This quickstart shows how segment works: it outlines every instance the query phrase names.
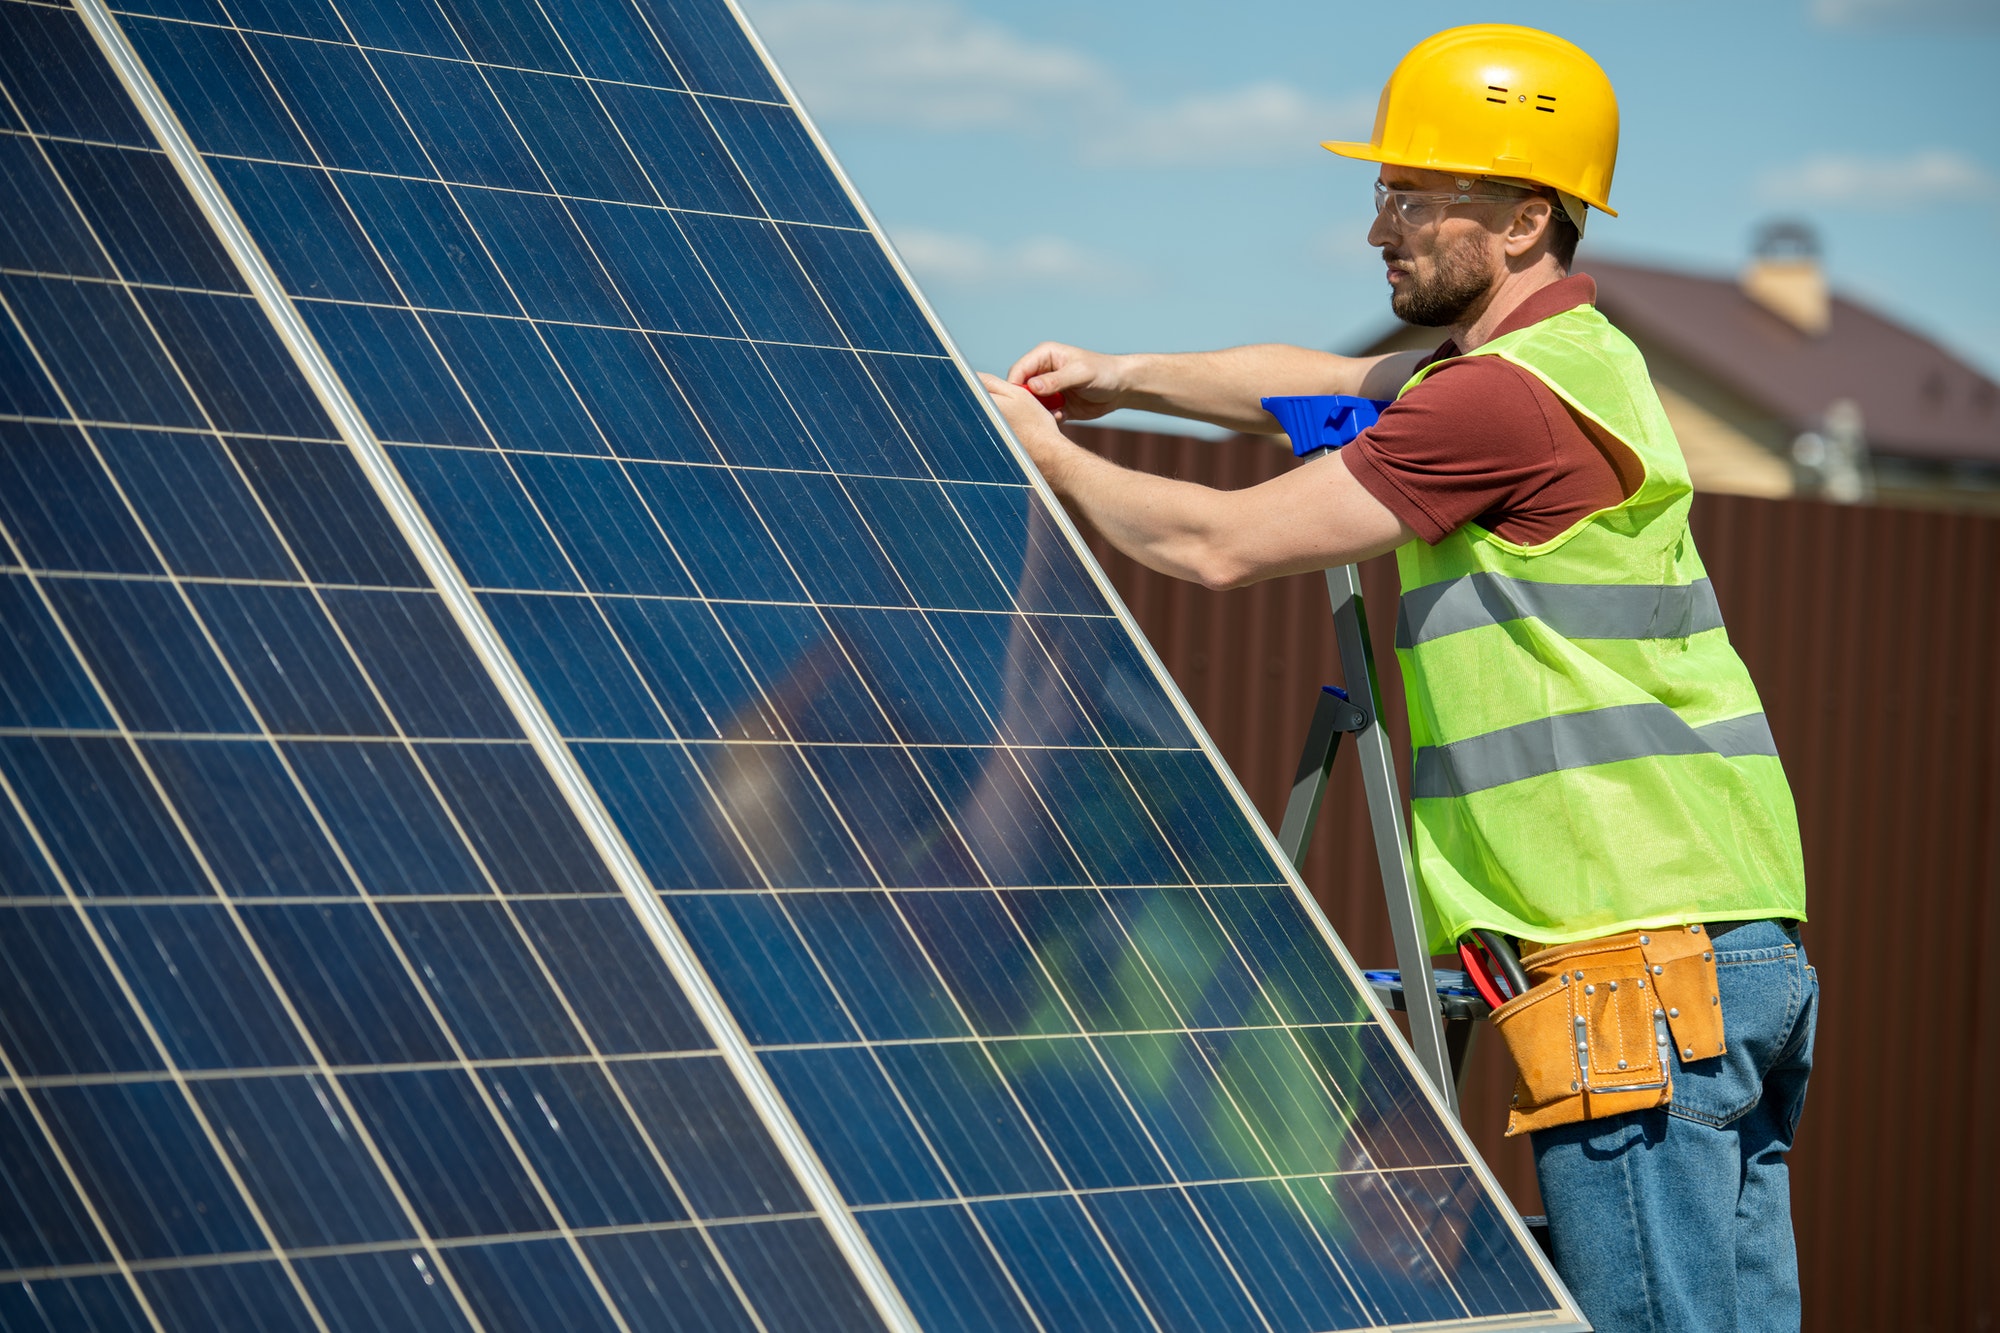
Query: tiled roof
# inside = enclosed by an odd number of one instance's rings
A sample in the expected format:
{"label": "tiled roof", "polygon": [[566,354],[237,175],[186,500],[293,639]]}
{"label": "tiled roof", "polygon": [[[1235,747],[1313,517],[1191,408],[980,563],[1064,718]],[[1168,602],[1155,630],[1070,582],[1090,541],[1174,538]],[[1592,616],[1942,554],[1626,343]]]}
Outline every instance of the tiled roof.
{"label": "tiled roof", "polygon": [[1584,258],[1576,266],[1597,279],[1599,309],[1639,343],[1660,346],[1800,431],[1818,426],[1829,403],[1845,396],[1860,406],[1871,451],[1915,459],[2000,464],[2000,386],[1931,340],[1836,294],[1828,331],[1810,337],[1744,294],[1733,280]]}

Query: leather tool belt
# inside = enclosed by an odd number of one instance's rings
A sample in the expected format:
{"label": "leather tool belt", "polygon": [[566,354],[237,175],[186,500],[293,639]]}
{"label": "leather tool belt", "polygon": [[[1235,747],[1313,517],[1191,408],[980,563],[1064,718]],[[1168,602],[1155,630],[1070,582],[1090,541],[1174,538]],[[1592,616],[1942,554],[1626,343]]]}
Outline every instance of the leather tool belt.
{"label": "leather tool belt", "polygon": [[1492,1012],[1490,1020],[1512,1054],[1518,1073],[1507,1136],[1664,1105],[1672,1098],[1670,1043],[1684,1062],[1714,1057],[1726,1051],[1714,949],[1704,925],[1632,932],[1552,947],[1521,959],[1530,988]]}

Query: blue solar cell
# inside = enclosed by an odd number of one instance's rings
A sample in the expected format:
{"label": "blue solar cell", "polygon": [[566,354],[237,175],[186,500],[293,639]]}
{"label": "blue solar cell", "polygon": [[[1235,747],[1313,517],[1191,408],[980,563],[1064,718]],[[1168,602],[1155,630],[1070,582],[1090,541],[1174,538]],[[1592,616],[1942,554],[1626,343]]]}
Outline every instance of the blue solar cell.
{"label": "blue solar cell", "polygon": [[161,566],[120,495],[95,458],[91,440],[73,428],[33,423],[0,423],[0,520],[28,563],[42,569],[143,574],[162,573]]}
{"label": "blue solar cell", "polygon": [[179,378],[173,362],[147,329],[135,294],[116,287],[52,279],[0,275],[0,288],[68,404],[58,414],[73,412],[81,419],[199,428],[205,425]]}
{"label": "blue solar cell", "polygon": [[1158,1325],[1133,1292],[1129,1279],[1119,1269],[1096,1226],[1076,1196],[1055,1196],[977,1204],[972,1210],[982,1229],[991,1239],[1046,1328],[1114,1330],[1118,1333],[1154,1333]]}
{"label": "blue solar cell", "polygon": [[1214,1328],[1246,1327],[1258,1322],[1258,1312],[1182,1193],[1177,1191],[1138,1191],[1095,1195],[1084,1204],[1099,1224],[1132,1283],[1158,1317],[1162,1328],[1177,1333],[1195,1333]]}
{"label": "blue solar cell", "polygon": [[901,750],[885,747],[824,746],[808,749],[808,757],[880,881],[891,887],[917,888],[976,885],[984,881],[962,839],[956,834],[912,759]]}
{"label": "blue solar cell", "polygon": [[641,15],[627,3],[593,4],[586,0],[544,0],[542,8],[560,36],[566,55],[586,77],[669,88],[681,86],[656,37]]}
{"label": "blue solar cell", "polygon": [[841,1001],[864,1037],[877,1040],[964,1036],[970,1033],[952,998],[903,920],[894,897],[882,892],[823,892],[790,896],[787,905],[792,920],[838,991]]}
{"label": "blue solar cell", "polygon": [[583,1240],[584,1251],[628,1322],[635,1328],[691,1327],[710,1333],[753,1333],[757,1327],[747,1309],[735,1299],[727,1284],[724,1267],[704,1236],[691,1230],[654,1230],[592,1237]]}
{"label": "blue solar cell", "polygon": [[797,113],[787,106],[711,98],[703,108],[763,206],[763,212],[774,219],[846,227],[861,227],[862,220],[843,190],[829,173],[798,171],[798,164],[819,155]]}
{"label": "blue solar cell", "polygon": [[952,1188],[898,1102],[897,1095],[870,1050],[852,1048],[770,1051],[763,1057],[778,1086],[791,1103],[845,1197],[856,1206],[950,1197]]}
{"label": "blue solar cell", "polygon": [[[378,256],[401,289],[401,299],[417,307],[511,315],[520,313],[451,189],[431,182],[342,173],[328,178],[344,204],[322,227],[345,229],[350,217],[358,220],[372,256]],[[380,279],[372,270],[351,275],[331,274],[326,296],[349,299],[393,299],[388,292],[375,294]],[[294,286],[287,289],[302,297],[322,294],[309,288]],[[301,225],[301,218],[286,216],[281,232]],[[285,253],[285,240],[278,236],[279,254]]]}
{"label": "blue solar cell", "polygon": [[[100,1263],[110,1255],[54,1154],[35,1125],[19,1092],[0,1089],[0,1175],[10,1187],[0,1194],[0,1262],[11,1270]],[[0,1317],[8,1328],[32,1326],[13,1309],[20,1288],[0,1283]]]}
{"label": "blue solar cell", "polygon": [[[822,299],[826,300],[853,346],[879,351],[935,357],[943,355],[943,346],[919,308],[907,298],[879,239],[866,232],[784,224],[779,230]],[[979,431],[978,444],[967,451],[991,456],[996,450],[989,425]],[[990,479],[1019,481],[1019,472],[1011,469]],[[956,397],[965,397],[962,390],[953,390]],[[931,409],[950,413],[952,408]]]}
{"label": "blue solar cell", "polygon": [[511,291],[518,312],[534,318],[603,325],[632,325],[634,312],[608,277],[566,203],[558,198],[514,190],[462,189],[452,192]]}
{"label": "blue solar cell", "polygon": [[636,159],[620,138],[591,84],[579,79],[511,69],[494,69],[486,73],[514,128],[543,169],[553,190],[568,196],[648,204],[660,202]]}
{"label": "blue solar cell", "polygon": [[717,288],[729,292],[735,318],[744,336],[770,341],[838,345],[841,337],[827,309],[800,266],[780,228],[769,222],[705,213],[680,214],[685,234]]}
{"label": "blue solar cell", "polygon": [[[305,159],[333,169],[421,177],[433,174],[427,159],[376,77],[371,59],[357,48],[336,44],[346,39],[332,13],[319,5],[301,5],[294,12],[311,17],[288,23],[259,22],[254,15],[238,15],[245,27],[272,27],[317,38],[313,40],[262,36],[248,38],[251,54],[279,97],[294,112],[313,153]],[[305,34],[310,26],[329,30]]]}
{"label": "blue solar cell", "polygon": [[280,1264],[267,1262],[234,1264],[209,1268],[168,1269],[142,1274],[137,1280],[162,1323],[171,1333],[191,1333],[225,1327],[249,1327],[281,1333],[291,1329],[303,1333],[314,1329],[313,1319]]}
{"label": "blue solar cell", "polygon": [[850,1041],[858,1034],[789,916],[778,894],[675,894],[668,897],[669,906],[683,931],[705,956],[715,984],[751,1041],[760,1045]]}
{"label": "blue solar cell", "polygon": [[288,162],[312,162],[312,151],[270,85],[260,73],[244,36],[221,27],[141,19],[129,25],[130,38],[157,80],[177,88],[177,115],[204,144],[228,155]]}
{"label": "blue solar cell", "polygon": [[25,128],[38,133],[146,148],[156,147],[153,135],[102,59],[79,17],[71,10],[7,2],[0,9],[0,77],[19,106]]}
{"label": "blue solar cell", "polygon": [[462,49],[449,52],[458,59],[438,59],[383,53],[372,57],[376,74],[431,163],[422,175],[460,184],[489,186],[504,190],[547,190],[547,183],[492,92],[478,66],[465,63]]}
{"label": "blue solar cell", "polygon": [[0,620],[7,632],[0,640],[0,726],[84,729],[108,728],[111,719],[81,669],[60,638],[60,632],[29,581],[18,575],[0,576]]}
{"label": "blue solar cell", "polygon": [[514,461],[516,472],[553,535],[573,564],[586,590],[623,595],[678,596],[693,592],[670,540],[634,485],[630,469],[621,464],[580,459],[529,456]]}
{"label": "blue solar cell", "polygon": [[[581,400],[599,437],[612,454],[630,459],[713,463],[720,458],[679,392],[655,343],[643,334],[620,330],[544,324],[537,329],[564,373],[568,388]],[[564,451],[597,452],[589,440]]]}
{"label": "blue solar cell", "polygon": [[451,1047],[409,969],[366,906],[347,903],[324,903],[307,906],[247,906],[240,912],[250,935],[292,1001],[309,1033],[332,1062],[344,1064],[388,1064],[450,1060]]}
{"label": "blue solar cell", "polygon": [[487,448],[493,444],[417,317],[399,310],[312,302],[301,305],[302,315],[357,399],[369,404],[376,435],[385,440]]}
{"label": "blue solar cell", "polygon": [[253,1216],[228,1179],[181,1090],[166,1081],[41,1088],[35,1095],[50,1120],[55,1141],[92,1197],[109,1236],[128,1259],[162,1259],[258,1250],[264,1246]]}
{"label": "blue solar cell", "polygon": [[0,765],[20,796],[30,821],[48,847],[51,860],[77,894],[84,897],[125,897],[208,893],[208,883],[126,744],[110,738],[74,737],[0,738]]}
{"label": "blue solar cell", "polygon": [[869,1305],[849,1265],[835,1249],[827,1231],[809,1221],[784,1221],[718,1228],[710,1234],[751,1298],[768,1333],[870,1333],[883,1327],[880,1317]]}
{"label": "blue solar cell", "polygon": [[168,584],[59,579],[46,581],[42,587],[125,724],[138,730],[205,733],[254,731],[254,720],[176,588]]}
{"label": "blue solar cell", "polygon": [[85,922],[65,905],[0,909],[0,1029],[12,1062],[28,1075],[71,1075],[158,1070],[163,1065],[127,1006],[118,999],[116,982],[105,967]]}
{"label": "blue solar cell", "polygon": [[416,1230],[369,1159],[348,1114],[324,1080],[310,1075],[201,1081],[193,1086],[194,1096],[217,1131],[239,1146],[233,1160],[280,1244],[295,1248],[411,1241]]}
{"label": "blue solar cell", "polygon": [[235,926],[219,908],[211,904],[177,906],[136,904],[95,908],[90,916],[107,952],[177,1068],[190,1069],[293,1066],[310,1063],[308,1048],[284,1017],[280,1001]]}
{"label": "blue solar cell", "polygon": [[357,1074],[342,1080],[364,1126],[374,1135],[429,1234],[440,1237],[492,1236],[548,1230],[554,1220],[521,1159],[503,1136],[498,1122],[487,1113],[474,1075],[456,1070]]}
{"label": "blue solar cell", "polygon": [[809,1211],[809,1204],[791,1167],[780,1158],[731,1072],[717,1056],[618,1062],[612,1074],[637,1111],[636,1120],[665,1157],[693,1204],[697,1216],[710,1219],[738,1219]]}
{"label": "blue solar cell", "polygon": [[594,90],[616,124],[620,135],[635,154],[660,202],[674,208],[755,216],[759,211],[747,183],[729,158],[704,109],[705,101],[687,93],[664,91],[659,88],[597,84]]}
{"label": "blue solar cell", "polygon": [[727,8],[702,0],[633,0],[634,6],[664,46],[688,88],[701,92],[773,101],[783,100],[766,66],[751,45],[741,25]]}
{"label": "blue solar cell", "polygon": [[[76,212],[62,183],[47,168],[40,154],[65,146],[10,135],[0,138],[0,177],[14,195],[15,204],[0,216],[0,265],[41,272],[111,277],[111,265],[90,234],[82,217]],[[98,153],[109,154],[117,150],[99,149]]]}
{"label": "blue solar cell", "polygon": [[[386,511],[380,507],[349,450],[339,446],[232,438],[226,452],[252,488],[259,505],[307,579],[325,583],[411,588],[429,586],[409,546],[401,541]],[[233,535],[203,526],[206,542],[265,543],[269,535],[255,527]],[[107,450],[116,465],[122,453],[115,438]],[[173,550],[164,531],[156,526],[155,539]],[[189,447],[177,440],[173,451]]]}
{"label": "blue solar cell", "polygon": [[333,1328],[345,1333],[467,1333],[472,1327],[433,1263],[413,1248],[293,1260],[293,1269],[318,1310]]}
{"label": "blue solar cell", "polygon": [[963,1197],[1046,1193],[1062,1189],[1064,1182],[1033,1124],[1011,1094],[1006,1074],[1015,1061],[1008,1044],[981,1045],[966,1041],[883,1046],[878,1049],[902,1100]]}
{"label": "blue solar cell", "polygon": [[[880,1328],[852,1257],[872,1242],[900,1296],[932,1327],[1290,1328],[1518,1315],[1554,1304],[1536,1268],[1218,772],[831,169],[729,7],[712,0],[421,6],[258,0],[232,11],[180,0],[120,12],[123,25],[454,563],[521,673],[500,690],[425,568],[316,398],[167,163],[139,124],[72,15],[1,1],[0,83],[48,147],[0,134],[0,172],[21,202],[2,232],[0,408],[65,424],[9,423],[0,522],[37,577],[0,579],[0,723],[55,732],[0,737],[0,872],[20,902],[8,906],[0,1042],[25,1081],[0,1088],[0,1148],[15,1186],[0,1217],[0,1322],[134,1324],[134,1287],[166,1329],[567,1327]],[[754,1106],[778,1098],[849,1205],[844,1253]],[[520,688],[573,744],[537,751],[502,697]],[[696,1002],[655,936],[676,926],[713,992]],[[147,1263],[121,1287],[92,1270],[115,1242]],[[100,1236],[53,1157],[61,1148],[104,1222]],[[613,879],[621,838],[651,885]],[[645,923],[626,894],[652,890],[668,912]]]}

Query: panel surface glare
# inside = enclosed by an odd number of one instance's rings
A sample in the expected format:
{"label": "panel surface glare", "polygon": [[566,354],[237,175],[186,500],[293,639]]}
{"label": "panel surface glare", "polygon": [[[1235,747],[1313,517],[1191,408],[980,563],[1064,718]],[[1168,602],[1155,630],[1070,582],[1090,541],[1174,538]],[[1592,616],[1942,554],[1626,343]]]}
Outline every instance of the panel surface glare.
{"label": "panel surface glare", "polygon": [[[0,0],[0,245],[0,1075],[9,1196],[0,1203],[0,1327],[873,1329],[883,1317],[851,1259],[861,1236],[923,1328],[1301,1329],[1562,1318],[1559,1302],[1039,494],[741,26],[721,0],[511,0],[507,3],[152,0],[114,17],[317,345],[701,968],[678,979],[509,700],[244,276],[73,11]],[[774,1089],[812,1159],[786,1158],[755,1089]],[[755,1059],[751,1084],[700,1014],[713,997]],[[805,1172],[823,1171],[839,1203],[816,1205]]]}

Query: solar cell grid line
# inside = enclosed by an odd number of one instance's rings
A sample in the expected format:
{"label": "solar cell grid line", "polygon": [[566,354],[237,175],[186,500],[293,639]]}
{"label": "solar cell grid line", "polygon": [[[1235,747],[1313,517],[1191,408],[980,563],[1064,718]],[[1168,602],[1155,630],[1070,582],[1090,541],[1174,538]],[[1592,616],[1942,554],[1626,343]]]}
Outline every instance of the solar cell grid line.
{"label": "solar cell grid line", "polygon": [[[537,701],[526,691],[484,617],[374,437],[297,322],[297,316],[184,135],[119,28],[107,12],[88,4],[81,6],[98,38],[196,195],[202,198],[219,232],[232,244],[237,262],[260,295],[325,402],[428,571],[453,605],[452,609],[521,723],[620,880],[626,877],[622,844],[561,747]],[[712,1035],[716,1037],[789,1161],[816,1203],[880,1314],[897,1324],[908,1322],[899,1296],[879,1274],[874,1256],[846,1216],[840,1201],[815,1178],[817,1164],[803,1140],[787,1141],[795,1131],[782,1104],[759,1098],[761,1070],[741,1047],[728,1012],[704,1000],[702,977],[670,922],[639,876],[634,902]],[[615,1319],[624,1324],[594,1271],[590,1278]]]}
{"label": "solar cell grid line", "polygon": [[[1025,785],[1022,789],[1026,792],[1027,799],[1041,809],[1043,818],[1047,820],[1053,836],[1060,842],[1070,842],[1070,836],[1059,820],[1055,820],[1048,803],[1050,797],[1043,790],[1043,784],[1039,784],[1031,778],[1027,770],[1019,766],[1030,761],[1026,752],[1015,751],[995,756],[997,761],[1009,767]],[[889,732],[893,735],[899,731],[895,718],[888,716],[888,711],[882,707],[881,699],[875,697],[874,685],[866,672],[858,672],[857,685],[863,695],[870,696],[873,701],[874,712],[881,713],[886,717]],[[1046,966],[1038,959],[1034,959],[1030,966],[1042,970],[1045,985],[1051,985],[1051,993],[1059,996],[1062,1006],[1072,1010],[1069,1027],[1089,1032],[1089,1026],[1075,1020],[1074,1005],[1069,996],[1063,993],[1060,987],[1054,987]],[[1049,637],[1054,628],[1054,622],[1040,622],[1025,618],[1020,622],[1023,634],[1028,638],[1046,641],[1043,645],[1045,652],[1054,652],[1047,646],[1054,641]],[[1010,935],[1026,940],[1026,929],[1012,901],[1004,897],[995,900],[995,904],[1011,921]],[[1123,759],[1107,756],[1107,762],[1122,773],[1124,783],[1136,796],[1139,792],[1131,765],[1138,762],[1139,756],[1135,751],[1130,759]],[[1088,707],[1080,709],[1088,730],[1092,731],[1098,744],[1103,744],[1108,737],[1097,726],[1097,718]],[[1198,1229],[1210,1231],[1213,1244],[1213,1227],[1218,1224],[1210,1221],[1201,1209],[1197,1209],[1194,1218]],[[841,638],[835,638],[835,644],[839,651],[847,656],[849,667],[855,667],[857,662],[849,645]],[[1058,690],[1074,693],[1074,687],[1059,669],[1054,676]],[[1117,1079],[1112,1078],[1109,1085],[1117,1096],[1126,1099],[1128,1116],[1131,1111],[1129,1092],[1119,1086]],[[890,894],[890,901],[899,918],[907,924],[908,918],[899,900],[900,894]],[[804,770],[824,796],[825,777],[811,768]],[[1112,1247],[1105,1243],[1100,1229],[1097,1242],[1115,1266],[1119,1261]],[[919,769],[917,773],[920,781],[932,789],[934,797],[936,791],[932,778],[925,770]],[[950,662],[951,669],[959,673],[960,679],[970,683],[964,672],[964,665],[954,657]],[[830,983],[824,963],[815,959],[812,965],[820,974],[823,982]],[[1133,1129],[1142,1136],[1149,1136],[1150,1132],[1143,1121],[1133,1120]],[[963,1003],[959,996],[953,994],[949,986],[945,986],[942,991],[959,1005],[963,1024]],[[924,599],[910,595],[910,590],[906,584],[904,592],[906,600],[915,603],[917,608],[921,608]],[[875,361],[867,363],[873,379],[873,371],[894,365],[892,363]],[[1018,1097],[1003,1079],[999,1085],[1006,1096],[1014,1098],[1018,1107]],[[1087,1211],[1077,1214],[1083,1217],[1094,1227],[1098,1225],[1096,1213]],[[830,991],[838,1007],[846,1008],[847,1001],[836,990]],[[903,570],[891,560],[888,571],[892,577],[901,577]],[[1079,866],[1083,865],[1076,848],[1072,846],[1070,856],[1072,863]],[[1124,933],[1123,919],[1115,913],[1108,913],[1110,919],[1119,923],[1119,932]],[[1389,1202],[1397,1208],[1403,1207],[1400,1201],[1404,1196],[1391,1194]],[[833,622],[827,618],[823,600],[820,611],[822,622],[831,628]],[[1151,970],[1143,955],[1135,951],[1135,956],[1140,958],[1142,972]],[[845,818],[836,807],[831,812],[835,820],[845,825]],[[1222,1261],[1226,1267],[1230,1262],[1228,1254],[1222,1252],[1220,1245],[1214,1245],[1217,1252],[1222,1254]],[[1205,1052],[1197,1062],[1210,1067],[1212,1074],[1214,1069]],[[762,348],[756,348],[756,354],[762,362],[768,355]],[[1147,802],[1142,798],[1136,808],[1143,812],[1148,810]],[[857,853],[865,862],[867,858],[866,848],[857,847]],[[928,961],[933,975],[938,975],[935,958]],[[1190,878],[1184,866],[1177,877],[1184,881]],[[1095,890],[1101,902],[1109,903],[1103,890]],[[801,945],[809,956],[814,952],[810,946],[806,946],[801,935]],[[806,288],[814,288],[814,279],[810,276],[805,279]],[[1326,1079],[1326,1072],[1324,1066],[1317,1069],[1318,1077]],[[919,609],[915,613],[928,619],[932,613]],[[902,1094],[890,1083],[891,1092],[900,1100]],[[784,906],[781,898],[779,905],[789,919],[790,909]],[[1211,914],[1218,910],[1213,903],[1207,903],[1207,909]],[[824,302],[831,310],[839,306],[840,302]],[[1100,1057],[1099,1065],[1107,1075],[1110,1071]],[[1153,984],[1156,990],[1161,988],[1160,978],[1155,977]],[[871,531],[864,535],[872,541],[877,534]],[[1087,880],[1089,876],[1087,871],[1079,871],[1080,876]],[[744,62],[738,60],[733,63],[733,67],[740,68]],[[1164,828],[1155,826],[1155,834],[1164,833]],[[785,229],[781,227],[775,229],[782,236],[786,235]],[[1056,787],[1049,788],[1050,792],[1060,789],[1062,784],[1058,782]],[[946,823],[952,823],[954,817],[947,814]],[[846,482],[838,482],[842,489],[847,490]],[[1031,1124],[1039,1138],[1041,1130]],[[1296,1043],[1298,1039],[1295,1031],[1291,1039]],[[790,730],[781,723],[780,731]],[[731,61],[723,61],[724,66],[731,66]],[[1075,701],[1081,703],[1081,695],[1075,697]],[[878,383],[875,390],[879,395],[881,391]],[[1230,947],[1237,947],[1232,937]],[[1185,1026],[1185,1019],[1181,1019],[1179,1026]],[[1015,1292],[1017,1299],[1020,1291],[1017,1285]],[[1145,817],[1157,820],[1156,814]],[[865,1041],[860,1043],[864,1048],[869,1044]],[[1225,1094],[1234,1096],[1225,1087]],[[987,559],[983,551],[979,558]],[[1236,793],[1236,799],[1240,802],[1240,793]],[[1143,1309],[1141,1314],[1151,1318]],[[1400,1071],[1407,1077],[1408,1070]],[[755,63],[754,51],[751,63]],[[951,605],[948,599],[943,605]],[[896,428],[902,429],[899,421]],[[796,923],[792,928],[797,933]],[[920,1129],[917,1136],[923,1137]],[[938,611],[938,615],[949,614]],[[966,521],[961,515],[960,522]],[[981,703],[974,706],[985,707]],[[1048,781],[1056,781],[1052,776]],[[896,740],[904,739],[897,735]],[[1065,783],[1071,779],[1062,779]],[[992,1059],[989,1052],[989,1064]],[[783,396],[781,388],[778,393]],[[881,878],[877,872],[876,879]],[[1218,915],[1217,922],[1222,921]],[[1202,901],[1208,902],[1205,896]],[[1308,922],[1308,930],[1312,929]],[[1050,770],[1051,775],[1056,771]]]}
{"label": "solar cell grid line", "polygon": [[[364,1126],[358,1117],[354,1117],[352,1120],[352,1126],[355,1129],[364,1129]],[[334,1091],[336,1091],[337,1096],[339,1091],[338,1087],[338,1083],[334,1083]],[[17,544],[13,547],[17,554],[20,549]],[[320,1069],[322,1069],[322,1073],[324,1073],[324,1060],[320,1065]],[[48,1081],[42,1081],[42,1085],[48,1085]],[[753,1319],[757,1316],[753,1314],[749,1316]],[[50,865],[54,865],[54,861],[50,861]],[[461,1065],[465,1061],[457,1061]],[[437,1019],[440,1021],[440,1025],[442,1025],[442,1019]],[[448,1269],[443,1269],[446,1271],[446,1275],[448,1275]],[[21,817],[26,817],[23,812]],[[211,874],[209,879],[214,879]],[[504,1089],[502,1089],[502,1095],[504,1095]],[[190,841],[190,845],[192,845],[192,841]],[[130,999],[130,995],[128,995],[128,999]],[[352,1107],[350,1107],[350,1111],[352,1111]],[[155,553],[158,554],[158,552]],[[130,739],[130,737],[127,738]],[[46,851],[46,849],[43,850]],[[282,997],[279,998],[282,999]],[[433,1016],[436,1017],[436,1015]]]}

